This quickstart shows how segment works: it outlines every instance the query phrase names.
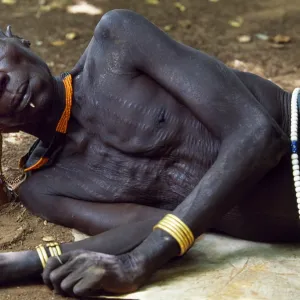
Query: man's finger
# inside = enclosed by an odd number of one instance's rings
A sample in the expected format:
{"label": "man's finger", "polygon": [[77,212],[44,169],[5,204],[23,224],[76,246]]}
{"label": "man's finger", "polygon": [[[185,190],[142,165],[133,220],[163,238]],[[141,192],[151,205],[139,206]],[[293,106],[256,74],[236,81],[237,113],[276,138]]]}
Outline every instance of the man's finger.
{"label": "man's finger", "polygon": [[95,290],[100,290],[102,287],[102,282],[101,282],[105,274],[105,270],[99,266],[95,267],[93,266],[84,272],[84,275],[82,279],[78,282],[77,282],[73,288],[73,291],[74,295],[79,296],[84,296],[95,295]]}
{"label": "man's finger", "polygon": [[56,257],[50,257],[44,270],[42,275],[44,283],[51,289],[53,289],[52,283],[50,278],[50,274],[55,270],[63,266],[61,265],[64,264],[70,260],[71,258],[70,254],[68,253],[67,253],[60,256],[59,259]]}
{"label": "man's finger", "polygon": [[70,296],[74,296],[73,291],[73,287],[83,278],[85,269],[86,268],[82,267],[75,270],[62,280],[61,284],[60,285],[61,290],[66,294]]}

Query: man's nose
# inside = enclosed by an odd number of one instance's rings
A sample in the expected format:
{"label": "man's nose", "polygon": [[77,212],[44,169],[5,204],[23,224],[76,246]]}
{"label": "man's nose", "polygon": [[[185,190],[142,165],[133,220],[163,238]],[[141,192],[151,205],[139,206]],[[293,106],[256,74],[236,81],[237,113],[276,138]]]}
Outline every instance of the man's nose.
{"label": "man's nose", "polygon": [[0,71],[0,92],[3,92],[5,90],[9,80],[9,76],[5,73]]}

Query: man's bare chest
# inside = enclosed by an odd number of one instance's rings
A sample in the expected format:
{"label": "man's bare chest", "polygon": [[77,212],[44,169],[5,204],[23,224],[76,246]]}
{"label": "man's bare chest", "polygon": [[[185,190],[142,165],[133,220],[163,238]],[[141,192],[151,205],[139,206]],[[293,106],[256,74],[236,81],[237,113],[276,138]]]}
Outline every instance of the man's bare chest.
{"label": "man's bare chest", "polygon": [[[115,72],[105,69],[98,74],[92,67],[83,71],[75,80],[80,83],[75,83],[75,102],[72,111],[72,117],[89,134],[98,135],[101,140],[105,144],[128,154],[145,155],[156,155],[157,151],[160,153],[181,143],[186,131],[192,132],[199,137],[199,132],[200,122],[196,120],[192,113],[157,83],[146,75],[138,73],[129,73]],[[77,84],[81,88],[76,89]]]}
{"label": "man's bare chest", "polygon": [[60,185],[63,194],[70,196],[76,194],[76,198],[94,201],[106,201],[127,202],[136,201],[153,203],[168,198],[172,201],[180,201],[192,190],[217,155],[218,144],[200,122],[194,117],[192,113],[149,77],[141,74],[125,74],[113,72],[94,73],[95,71],[92,67],[74,78],[74,103],[65,147],[56,164],[55,169],[56,177],[65,183]]}

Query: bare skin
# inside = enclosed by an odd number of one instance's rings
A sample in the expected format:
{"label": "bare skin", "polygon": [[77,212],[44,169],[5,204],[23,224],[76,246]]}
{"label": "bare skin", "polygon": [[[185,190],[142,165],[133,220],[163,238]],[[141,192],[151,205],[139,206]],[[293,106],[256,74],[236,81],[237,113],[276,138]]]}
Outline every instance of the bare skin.
{"label": "bare skin", "polygon": [[[50,167],[33,172],[20,188],[19,197],[29,210],[47,220],[71,228],[75,228],[94,236],[84,241],[62,245],[62,266],[56,258],[50,259],[43,272],[36,251],[0,254],[1,282],[8,282],[25,276],[33,278],[42,273],[44,283],[62,295],[85,296],[97,292],[125,293],[134,291],[147,282],[148,278],[164,264],[178,255],[180,247],[168,234],[160,230],[152,231],[152,227],[168,212],[175,214],[189,226],[196,237],[210,229],[246,239],[271,242],[299,242],[299,225],[289,157],[290,153],[289,145],[290,95],[271,82],[254,75],[230,69],[219,61],[201,52],[176,42],[143,17],[126,10],[114,10],[104,15],[95,29],[94,36],[85,52],[72,71],[74,93],[72,111],[65,143]],[[45,144],[50,142],[65,104],[65,93],[61,79],[52,77],[47,66],[22,42],[8,33],[0,41],[0,81],[1,85],[0,112],[0,128],[2,132],[24,131],[36,136]],[[24,82],[29,84],[28,93],[22,90]],[[30,95],[30,101],[25,102],[24,92]],[[38,155],[38,147],[29,160]]]}

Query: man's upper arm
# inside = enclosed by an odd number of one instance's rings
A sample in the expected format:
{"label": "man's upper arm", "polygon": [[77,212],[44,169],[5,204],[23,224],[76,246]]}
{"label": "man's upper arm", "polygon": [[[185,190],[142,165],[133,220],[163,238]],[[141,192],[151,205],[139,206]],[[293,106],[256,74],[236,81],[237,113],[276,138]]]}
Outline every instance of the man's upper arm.
{"label": "man's upper arm", "polygon": [[143,17],[131,11],[125,10],[113,10],[103,16],[95,31],[95,35],[103,41],[103,37],[115,45],[119,44],[119,55],[124,55],[124,65],[132,69],[136,69],[149,75],[192,111],[199,120],[217,136],[221,138],[230,135],[238,128],[246,124],[256,127],[264,126],[268,122],[277,125],[267,112],[238,78],[235,73],[221,62],[199,51],[175,41],[153,24]]}

